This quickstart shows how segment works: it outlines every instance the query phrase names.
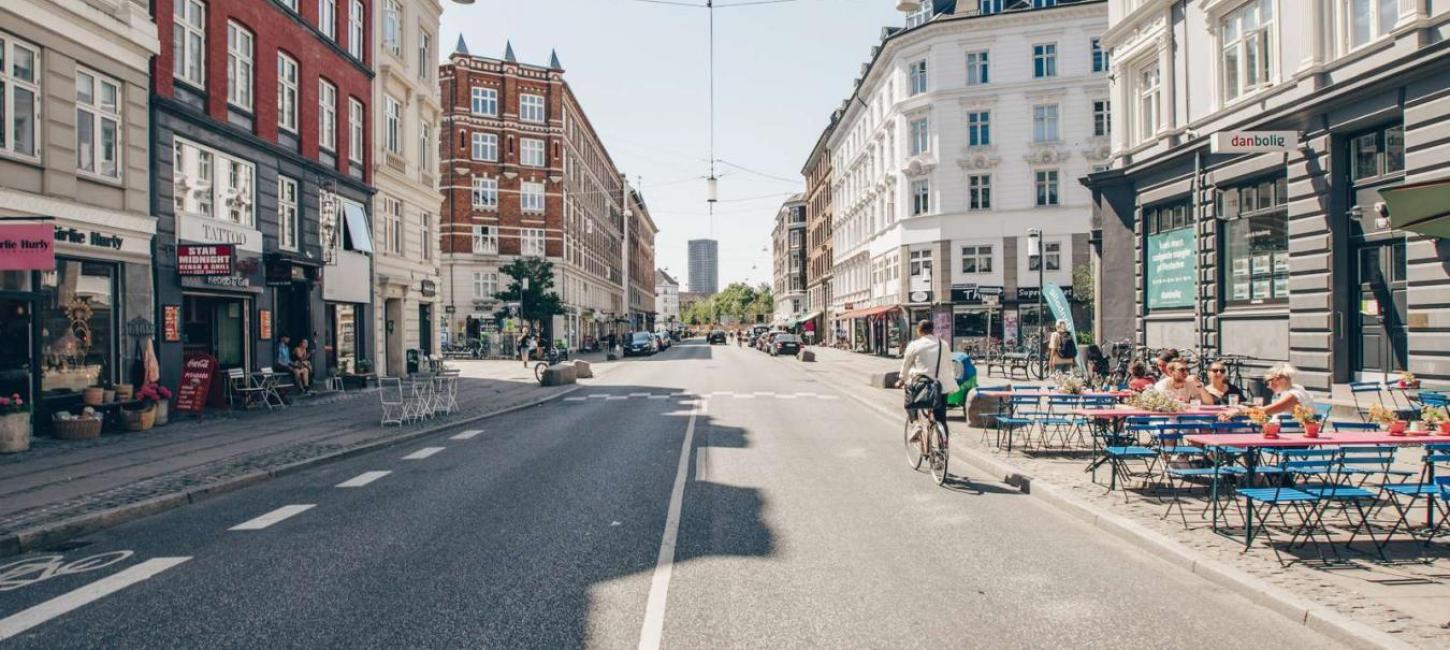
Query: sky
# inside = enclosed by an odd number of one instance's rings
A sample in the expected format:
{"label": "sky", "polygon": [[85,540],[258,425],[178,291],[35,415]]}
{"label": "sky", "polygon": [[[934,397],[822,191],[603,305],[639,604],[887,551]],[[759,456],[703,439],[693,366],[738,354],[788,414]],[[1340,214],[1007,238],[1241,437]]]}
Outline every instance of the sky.
{"label": "sky", "polygon": [[715,154],[720,198],[712,221],[705,195],[710,156],[708,14],[703,0],[668,0],[702,5],[698,8],[643,0],[478,0],[468,7],[445,0],[440,43],[446,58],[462,33],[472,54],[501,58],[510,39],[520,62],[544,65],[556,48],[568,82],[617,167],[641,189],[658,228],[655,265],[687,284],[687,240],[712,237],[720,241],[720,287],[736,281],[769,282],[771,275],[770,234],[777,209],[792,193],[805,191],[801,168],[832,113],[846,97],[883,26],[903,23],[893,0],[796,0],[731,8],[724,5],[759,0],[716,0],[715,19]]}

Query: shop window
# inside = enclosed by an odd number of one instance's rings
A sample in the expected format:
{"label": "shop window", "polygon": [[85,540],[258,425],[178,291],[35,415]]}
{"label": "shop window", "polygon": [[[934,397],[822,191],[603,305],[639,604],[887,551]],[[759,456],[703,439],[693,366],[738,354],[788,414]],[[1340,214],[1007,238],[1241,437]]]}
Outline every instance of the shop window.
{"label": "shop window", "polygon": [[55,271],[42,273],[40,289],[42,373],[42,391],[46,394],[81,390],[88,386],[115,379],[117,375],[115,363],[117,357],[116,324],[117,271],[114,264],[57,258]]}
{"label": "shop window", "polygon": [[1288,300],[1287,178],[1279,178],[1244,186],[1221,189],[1218,194],[1219,213],[1225,221],[1223,240],[1224,260],[1222,285],[1226,287],[1225,303],[1230,304],[1262,304],[1267,302]]}
{"label": "shop window", "polygon": [[1398,125],[1361,134],[1350,139],[1350,171],[1352,180],[1359,181],[1401,174],[1404,170],[1405,141],[1403,127]]}

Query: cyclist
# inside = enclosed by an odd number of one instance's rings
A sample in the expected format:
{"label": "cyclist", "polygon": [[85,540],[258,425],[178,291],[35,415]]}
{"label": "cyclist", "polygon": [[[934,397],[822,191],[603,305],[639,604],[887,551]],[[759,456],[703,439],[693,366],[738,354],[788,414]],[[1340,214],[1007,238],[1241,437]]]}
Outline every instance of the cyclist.
{"label": "cyclist", "polygon": [[[946,413],[947,408],[945,396],[956,392],[958,387],[949,355],[949,349],[943,341],[934,335],[934,326],[931,320],[921,320],[917,326],[918,337],[907,346],[903,358],[897,387],[909,385],[918,377],[925,376],[933,379],[941,385],[940,396],[936,405],[933,409],[933,417],[947,430]],[[916,414],[915,409],[908,409],[908,418],[914,418]]]}

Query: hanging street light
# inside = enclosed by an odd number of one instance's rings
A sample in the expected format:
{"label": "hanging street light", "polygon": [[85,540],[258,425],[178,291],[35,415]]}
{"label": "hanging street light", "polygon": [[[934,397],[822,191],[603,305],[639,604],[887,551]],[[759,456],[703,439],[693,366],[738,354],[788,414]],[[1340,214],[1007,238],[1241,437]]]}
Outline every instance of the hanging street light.
{"label": "hanging street light", "polygon": [[910,13],[918,11],[921,9],[921,4],[919,0],[898,0],[896,7],[897,11],[906,13]]}

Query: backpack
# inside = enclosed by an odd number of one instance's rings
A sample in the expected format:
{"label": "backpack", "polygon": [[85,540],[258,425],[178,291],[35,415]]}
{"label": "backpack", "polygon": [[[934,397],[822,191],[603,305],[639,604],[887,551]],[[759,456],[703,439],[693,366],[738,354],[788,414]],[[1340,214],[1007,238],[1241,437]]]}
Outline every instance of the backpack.
{"label": "backpack", "polygon": [[1077,348],[1074,340],[1071,334],[1064,332],[1061,337],[1059,348],[1059,356],[1066,359],[1075,359],[1077,352]]}

